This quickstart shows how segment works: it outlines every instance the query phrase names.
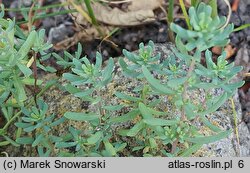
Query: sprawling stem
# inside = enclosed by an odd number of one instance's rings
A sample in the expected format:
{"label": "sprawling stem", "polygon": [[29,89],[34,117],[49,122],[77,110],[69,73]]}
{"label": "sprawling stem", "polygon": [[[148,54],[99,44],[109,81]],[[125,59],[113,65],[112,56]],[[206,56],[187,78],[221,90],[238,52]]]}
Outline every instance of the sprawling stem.
{"label": "sprawling stem", "polygon": [[[5,125],[3,128],[3,130],[6,130],[12,122],[22,114],[22,111],[21,110],[15,114]],[[44,94],[46,91],[54,85],[55,85],[55,84],[57,80],[53,82],[44,87],[37,95],[37,98]],[[35,99],[33,98],[26,106],[26,107],[30,107],[31,106],[35,103]]]}
{"label": "sprawling stem", "polygon": [[[99,114],[101,115],[100,120],[101,123],[101,118],[106,115],[105,114],[105,113],[102,107],[103,107],[102,100],[98,102],[98,106]],[[100,90],[95,91],[97,92],[98,99],[100,96],[101,98]]]}
{"label": "sprawling stem", "polygon": [[[182,94],[183,102],[185,102],[188,98],[187,91],[188,85],[188,81],[191,76],[193,71],[195,67],[196,59],[197,58],[193,57],[189,68],[187,74],[187,78],[184,84],[184,86]],[[175,151],[176,150],[179,139],[178,138],[173,142],[171,151],[172,155]],[[186,116],[184,107],[182,107],[181,116],[181,120],[184,121],[186,120]]]}
{"label": "sprawling stem", "polygon": [[[193,57],[189,68],[187,74],[187,78],[185,82],[183,88],[184,86],[182,94],[183,102],[185,102],[188,98],[187,91],[188,85],[188,81],[191,76],[194,69],[196,60],[195,57]],[[185,112],[184,108],[182,108],[181,119],[184,120],[186,119]]]}
{"label": "sprawling stem", "polygon": [[173,155],[175,153],[177,146],[179,140],[177,138],[173,143],[172,145],[171,152]]}

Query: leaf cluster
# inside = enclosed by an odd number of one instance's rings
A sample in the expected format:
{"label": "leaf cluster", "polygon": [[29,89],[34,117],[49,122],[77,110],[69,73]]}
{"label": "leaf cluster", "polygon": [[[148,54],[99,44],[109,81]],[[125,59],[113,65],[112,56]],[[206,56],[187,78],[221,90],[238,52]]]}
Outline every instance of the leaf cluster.
{"label": "leaf cluster", "polygon": [[182,39],[186,41],[185,48],[189,51],[190,51],[197,47],[199,50],[203,51],[211,47],[216,46],[224,46],[229,42],[228,37],[228,36],[233,30],[233,24],[230,24],[224,28],[225,22],[226,24],[226,19],[224,16],[222,17],[217,16],[213,17],[212,14],[212,7],[202,2],[198,5],[198,8],[193,6],[189,8],[189,13],[190,23],[193,29],[194,30],[187,30],[176,24],[172,23],[170,27],[176,34],[177,32],[177,39]]}

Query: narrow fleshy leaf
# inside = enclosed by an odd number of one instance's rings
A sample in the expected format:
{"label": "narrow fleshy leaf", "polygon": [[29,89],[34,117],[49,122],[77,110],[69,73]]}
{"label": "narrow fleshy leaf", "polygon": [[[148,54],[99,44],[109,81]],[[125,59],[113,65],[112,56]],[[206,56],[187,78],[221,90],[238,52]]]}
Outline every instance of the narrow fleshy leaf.
{"label": "narrow fleshy leaf", "polygon": [[182,153],[181,155],[180,153],[180,157],[189,157],[190,156],[197,151],[202,147],[202,144],[195,144],[193,145]]}
{"label": "narrow fleshy leaf", "polygon": [[64,118],[65,117],[68,119],[78,121],[88,121],[95,120],[99,118],[99,115],[92,113],[83,113],[71,112],[67,112],[64,114]]}
{"label": "narrow fleshy leaf", "polygon": [[100,132],[97,132],[93,135],[87,139],[88,144],[96,144],[103,136],[103,132],[99,131]]}
{"label": "narrow fleshy leaf", "polygon": [[227,130],[229,131],[223,131],[215,135],[211,136],[200,137],[196,137],[192,138],[186,137],[185,140],[193,143],[202,144],[206,144],[215,142],[227,137],[228,137],[231,132],[231,130]]}
{"label": "narrow fleshy leaf", "polygon": [[145,124],[143,121],[139,121],[141,122],[137,122],[137,124],[136,124],[128,131],[127,136],[128,136],[132,137],[137,135],[141,129],[142,130],[144,128]]}
{"label": "narrow fleshy leaf", "polygon": [[178,121],[176,120],[168,120],[157,118],[151,118],[149,119],[144,119],[143,122],[149,125],[154,126],[170,126],[178,123]]}
{"label": "narrow fleshy leaf", "polygon": [[111,156],[115,156],[116,155],[116,151],[112,144],[108,141],[104,141],[104,145],[106,150]]}
{"label": "narrow fleshy leaf", "polygon": [[144,66],[142,66],[143,73],[145,77],[151,86],[156,90],[161,93],[166,94],[173,94],[175,93],[172,89],[167,87],[167,86],[162,85],[158,80],[154,78],[147,68]]}
{"label": "narrow fleshy leaf", "polygon": [[17,138],[16,141],[17,143],[25,145],[28,144],[32,144],[34,140],[32,137],[19,137],[21,138]]}

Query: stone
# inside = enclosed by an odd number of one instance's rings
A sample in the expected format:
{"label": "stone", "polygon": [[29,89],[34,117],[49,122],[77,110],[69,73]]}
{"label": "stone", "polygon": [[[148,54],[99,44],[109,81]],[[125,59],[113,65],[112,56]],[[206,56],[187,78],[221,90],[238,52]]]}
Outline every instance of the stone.
{"label": "stone", "polygon": [[232,106],[230,101],[228,101],[217,111],[211,115],[213,122],[218,122],[215,124],[218,124],[220,128],[225,130],[232,129],[233,133],[226,138],[216,142],[208,144],[203,146],[201,150],[197,152],[198,156],[202,156],[229,157],[243,157],[250,156],[250,134],[248,130],[247,125],[242,120],[242,116],[241,105],[239,101],[239,97],[237,92],[233,98],[235,106],[236,116],[238,126],[239,144],[237,141],[235,130],[236,129],[232,110]]}
{"label": "stone", "polygon": [[[217,125],[220,129],[227,130],[232,129],[233,133],[226,138],[216,142],[204,145],[200,150],[196,152],[193,156],[210,157],[214,156],[219,157],[227,157],[246,156],[250,156],[250,134],[248,130],[247,126],[242,120],[242,112],[237,91],[233,98],[235,106],[236,116],[238,126],[239,144],[235,134],[235,130],[233,112],[232,105],[229,99],[220,109],[208,116],[208,118],[212,123]],[[87,104],[78,99],[64,92],[57,90],[52,97],[48,96],[55,91],[48,93],[44,96],[46,101],[50,104],[50,108],[51,112],[58,113],[61,115],[66,111],[70,110],[73,111],[96,111],[96,107],[91,105],[83,106]],[[110,83],[107,88],[103,90],[101,94],[107,105],[112,105],[121,104],[120,100],[114,97],[114,91],[120,91],[128,93],[132,93],[130,91],[141,83],[137,80],[126,78],[121,74],[121,69],[117,68],[117,70],[113,82]],[[167,58],[172,53],[171,48],[174,45],[168,44],[155,44],[155,52],[160,52],[162,56],[162,60]],[[212,131],[210,130],[201,123],[196,125],[207,135],[211,135]],[[161,105],[162,110],[172,110],[172,115],[177,115],[178,111],[171,109],[171,105],[168,105],[166,99],[166,105]],[[76,122],[70,121],[68,125],[72,125],[78,127],[84,127],[83,123]],[[192,93],[193,97],[201,97],[205,93]],[[122,124],[122,127],[130,127],[131,123]],[[219,94],[222,90],[215,90],[213,94]],[[113,125],[113,131],[121,126]],[[168,109],[163,107],[167,105]],[[127,111],[129,110],[123,110],[123,113]],[[114,114],[111,116],[120,116]],[[63,129],[60,128],[62,133],[63,133]],[[116,63],[117,67],[119,65]],[[51,99],[47,99],[51,97]]]}
{"label": "stone", "polygon": [[[229,136],[226,138],[216,142],[205,145],[199,151],[194,154],[194,156],[200,156],[204,157],[209,156],[209,157],[213,156],[220,157],[234,157],[239,156],[241,157],[250,156],[250,134],[246,124],[245,123],[245,122],[241,120],[243,119],[242,114],[241,104],[240,104],[238,92],[236,92],[233,98],[233,100],[235,105],[236,117],[238,125],[239,140],[239,144],[238,145],[235,133],[235,125],[232,109],[232,105],[230,101],[228,101],[219,109],[211,115],[210,114],[210,119],[215,123],[219,125],[220,128],[225,130],[232,129],[233,129],[234,133],[233,133]],[[156,44],[156,49],[154,49],[158,52],[161,52],[163,60],[164,59],[168,57],[171,53],[170,49],[171,45],[165,44]],[[202,124],[200,127],[202,128]],[[236,80],[238,79],[233,79]]]}
{"label": "stone", "polygon": [[[228,101],[215,112],[209,115],[208,118],[212,123],[217,125],[220,129],[227,130],[232,129],[234,132],[226,138],[216,142],[205,145],[191,156],[208,157],[227,157],[246,156],[250,156],[250,135],[247,126],[242,120],[241,107],[237,91],[233,98],[235,105],[236,117],[233,117],[232,103]],[[79,112],[88,112],[97,111],[96,107],[73,96],[67,92],[54,87],[43,95],[44,100],[49,106],[49,113],[54,113],[57,117],[61,117],[66,111]],[[140,81],[124,77],[121,72],[121,69],[117,67],[115,71],[114,80],[105,88],[101,92],[101,96],[107,105],[115,105],[120,104],[123,102],[114,96],[114,92],[118,91],[132,94],[133,89],[140,84]],[[67,132],[69,127],[72,126],[84,130],[90,128],[86,122],[69,121],[57,127],[53,132],[54,135],[62,136]],[[174,45],[168,44],[155,44],[155,52],[160,52],[162,55],[162,60],[166,58],[173,53],[170,48]],[[179,115],[179,110],[174,110],[168,102],[168,99],[165,99],[163,104],[157,105],[161,110],[165,110],[173,116]],[[207,136],[211,135],[212,131],[197,121],[195,125],[201,130],[201,132]],[[126,123],[117,125],[115,124],[111,126],[114,131],[122,127],[128,128],[132,126],[132,122],[128,122]],[[111,114],[111,116],[118,116],[130,111],[126,108],[118,112]],[[237,119],[238,129],[239,143],[237,142],[237,138],[235,134],[235,118]],[[50,74],[43,77],[45,81],[55,78],[55,74]],[[203,97],[205,93],[191,93],[193,98]],[[121,138],[129,144],[134,143],[128,139],[130,138]],[[66,85],[66,81],[62,79],[59,80],[62,85]],[[220,94],[221,90],[215,90],[213,94]],[[29,153],[27,148],[23,148],[26,149],[21,153]],[[13,151],[9,149],[5,151]],[[116,64],[118,66],[117,61]]]}
{"label": "stone", "polygon": [[72,28],[72,23],[63,23],[59,25],[59,26],[51,28],[49,32],[48,38],[48,42],[52,43],[54,44],[64,40],[68,38],[74,34],[74,32]]}

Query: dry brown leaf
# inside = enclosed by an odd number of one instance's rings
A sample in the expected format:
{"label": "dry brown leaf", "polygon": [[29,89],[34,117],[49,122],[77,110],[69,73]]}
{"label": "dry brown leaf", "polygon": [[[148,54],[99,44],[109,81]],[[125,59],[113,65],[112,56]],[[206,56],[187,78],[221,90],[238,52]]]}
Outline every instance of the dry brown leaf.
{"label": "dry brown leaf", "polygon": [[[100,29],[104,32],[103,33],[108,35],[114,28],[114,26],[134,26],[144,24],[155,20],[155,16],[153,10],[159,7],[163,2],[163,0],[135,0],[140,2],[140,9],[133,11],[129,11],[125,12],[117,8],[110,8],[109,6],[105,6],[99,3],[95,2],[92,3],[92,8],[94,12],[96,19],[101,23],[108,24],[106,25],[100,25]],[[71,14],[76,24],[79,31],[74,36],[56,44],[54,47],[56,49],[60,49],[69,47],[75,44],[79,41],[84,40],[91,40],[97,38],[101,38],[95,27],[91,26],[87,20],[86,20],[80,13],[76,12]],[[135,9],[139,8],[138,3],[133,0],[129,1],[133,1],[130,6],[131,9],[127,10]],[[80,7],[85,11],[87,11],[85,6],[83,3]],[[74,9],[70,4],[69,6],[64,7],[68,9]],[[59,0],[64,3],[68,0]],[[143,3],[148,5],[145,6],[141,6]]]}
{"label": "dry brown leaf", "polygon": [[[110,8],[99,3],[93,1],[92,6],[96,19],[101,22],[109,25],[118,26],[129,26],[140,25],[146,23],[151,22],[155,20],[155,18],[153,10],[156,6],[151,6],[152,9],[144,9],[133,11],[131,11],[125,12],[115,7],[116,8]],[[86,21],[83,20],[85,20],[82,15],[78,13],[74,13],[76,16],[77,23],[82,24],[82,23],[86,24]],[[84,4],[83,3],[82,7],[86,12],[86,8]],[[67,0],[61,0],[61,2],[65,2]],[[160,3],[155,3],[158,4]]]}
{"label": "dry brown leaf", "polygon": [[127,12],[125,12],[117,8],[112,8],[114,9],[109,8],[98,3],[93,3],[92,7],[96,18],[99,21],[103,22],[103,23],[115,26],[129,26],[138,25],[149,22],[155,20],[154,14],[152,10],[142,10]]}
{"label": "dry brown leaf", "polygon": [[[228,59],[232,57],[236,52],[236,48],[233,48],[232,45],[228,44],[225,48],[226,54],[227,54],[226,59]],[[222,52],[222,48],[218,46],[214,46],[212,49],[212,52],[217,55],[220,55]]]}
{"label": "dry brown leaf", "polygon": [[130,11],[145,10],[153,10],[158,8],[162,5],[164,1],[162,0],[132,0],[132,3],[128,6],[128,10]]}
{"label": "dry brown leaf", "polygon": [[212,48],[212,52],[217,55],[220,55],[222,52],[222,48],[219,46],[215,46]]}
{"label": "dry brown leaf", "polygon": [[236,52],[237,49],[232,47],[230,44],[228,44],[225,49],[225,50],[227,54],[226,59],[228,59],[232,57]]}

